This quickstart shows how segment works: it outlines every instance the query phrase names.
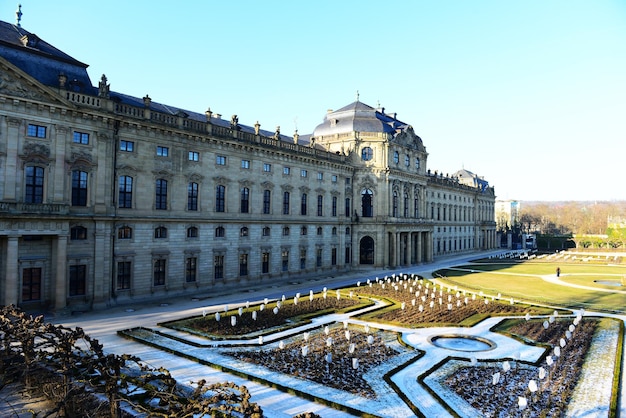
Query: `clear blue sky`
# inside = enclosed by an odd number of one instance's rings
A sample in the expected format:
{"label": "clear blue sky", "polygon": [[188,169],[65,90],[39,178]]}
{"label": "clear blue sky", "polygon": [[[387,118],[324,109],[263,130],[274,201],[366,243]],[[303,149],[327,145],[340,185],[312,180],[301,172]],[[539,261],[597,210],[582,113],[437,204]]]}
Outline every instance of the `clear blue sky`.
{"label": "clear blue sky", "polygon": [[[151,1],[22,0],[22,27],[88,65],[93,85],[106,73],[112,90],[140,97],[149,94],[154,101],[203,113],[208,107],[227,118],[236,113],[243,124],[252,125],[258,120],[264,129],[273,130],[279,124],[283,134],[311,134],[329,109],[337,109],[354,101],[358,90],[361,101],[374,107],[379,104],[413,126],[429,152],[428,168],[449,174],[463,167],[483,177],[495,187],[498,199],[537,200],[626,200],[626,0],[426,1],[317,0],[313,1]],[[17,2],[0,2],[0,19],[14,23]]]}

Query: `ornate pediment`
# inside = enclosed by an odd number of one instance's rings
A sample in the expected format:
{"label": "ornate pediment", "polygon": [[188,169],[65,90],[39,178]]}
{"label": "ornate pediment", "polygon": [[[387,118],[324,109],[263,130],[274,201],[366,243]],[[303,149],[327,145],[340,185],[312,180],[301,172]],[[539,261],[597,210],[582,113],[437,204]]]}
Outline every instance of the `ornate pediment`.
{"label": "ornate pediment", "polygon": [[54,102],[58,104],[62,103],[68,105],[56,92],[41,84],[30,76],[19,69],[1,57],[0,58],[0,95],[18,99],[32,100],[42,102]]}

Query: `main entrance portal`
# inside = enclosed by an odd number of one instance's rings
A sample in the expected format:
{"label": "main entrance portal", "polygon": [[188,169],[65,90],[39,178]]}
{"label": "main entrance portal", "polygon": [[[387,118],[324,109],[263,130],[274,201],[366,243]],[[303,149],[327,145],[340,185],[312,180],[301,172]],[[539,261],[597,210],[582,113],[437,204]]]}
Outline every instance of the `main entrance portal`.
{"label": "main entrance portal", "polygon": [[360,264],[374,264],[374,256],[375,252],[374,242],[373,238],[369,236],[364,236],[360,241],[359,251],[360,257]]}

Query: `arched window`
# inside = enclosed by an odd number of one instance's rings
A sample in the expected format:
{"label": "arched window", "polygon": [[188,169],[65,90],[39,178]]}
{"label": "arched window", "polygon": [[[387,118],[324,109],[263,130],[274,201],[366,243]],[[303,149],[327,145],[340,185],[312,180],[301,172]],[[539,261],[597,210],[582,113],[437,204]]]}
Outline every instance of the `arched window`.
{"label": "arched window", "polygon": [[25,169],[25,190],[24,203],[34,203],[38,204],[43,202],[44,182],[44,168],[36,166],[27,166]]}
{"label": "arched window", "polygon": [[372,148],[368,147],[364,147],[362,150],[362,160],[364,161],[368,161],[372,159],[373,157],[373,152]]}
{"label": "arched window", "polygon": [[403,209],[404,213],[403,216],[405,217],[409,217],[409,198],[408,193],[405,192],[403,198]]}
{"label": "arched window", "polygon": [[241,196],[240,209],[241,213],[249,213],[249,198],[250,193],[249,188],[245,187],[244,186],[241,190]]}
{"label": "arched window", "polygon": [[398,215],[398,192],[396,191],[393,192],[392,203],[392,215],[393,217],[397,217]]}
{"label": "arched window", "polygon": [[216,188],[216,202],[215,211],[218,212],[225,212],[225,186],[221,185],[217,185]]}
{"label": "arched window", "polygon": [[118,228],[118,239],[132,239],[133,232],[131,227],[129,226],[121,226],[123,227]]}
{"label": "arched window", "polygon": [[262,236],[266,237],[270,236],[271,231],[270,227],[264,227],[262,230]]}
{"label": "arched window", "polygon": [[132,208],[133,177],[128,176],[119,176],[118,193],[118,208]]}
{"label": "arched window", "polygon": [[157,239],[162,239],[167,238],[167,228],[161,226],[154,229],[154,238]]}
{"label": "arched window", "polygon": [[215,233],[215,237],[220,238],[226,237],[225,236],[225,228],[221,226],[217,227],[216,226]]}
{"label": "arched window", "polygon": [[369,189],[364,189],[361,194],[362,206],[362,217],[373,217],[373,192]]}
{"label": "arched window", "polygon": [[188,228],[187,229],[187,238],[197,238],[198,236],[198,228],[193,226]]}
{"label": "arched window", "polygon": [[243,227],[241,228],[240,229],[240,237],[247,237],[249,235],[249,231],[248,227]]}

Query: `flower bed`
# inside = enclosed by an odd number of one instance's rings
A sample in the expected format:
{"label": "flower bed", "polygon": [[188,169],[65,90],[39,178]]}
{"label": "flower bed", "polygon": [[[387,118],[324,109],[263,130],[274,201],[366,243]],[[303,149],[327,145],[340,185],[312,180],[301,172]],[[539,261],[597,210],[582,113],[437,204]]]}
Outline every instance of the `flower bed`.
{"label": "flower bed", "polygon": [[[589,349],[597,326],[597,321],[588,319],[579,324],[566,346],[562,348],[561,355],[555,359],[551,367],[544,361],[541,366],[546,370],[546,378],[538,379],[539,366],[513,363],[513,367],[505,373],[502,362],[482,363],[480,367],[462,366],[457,368],[443,381],[447,386],[485,417],[538,416],[547,416],[556,417],[563,416],[575,387],[585,359],[585,355]],[[558,320],[545,329],[541,321],[522,321],[508,330],[510,332],[538,342],[552,346],[559,346],[559,342],[568,328],[570,321]],[[523,411],[518,408],[518,400],[520,396],[528,398],[528,408]],[[533,393],[527,388],[530,380],[535,380],[540,389]],[[497,384],[493,384],[493,375],[499,372],[501,377]]]}

